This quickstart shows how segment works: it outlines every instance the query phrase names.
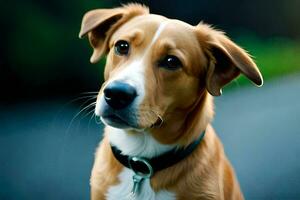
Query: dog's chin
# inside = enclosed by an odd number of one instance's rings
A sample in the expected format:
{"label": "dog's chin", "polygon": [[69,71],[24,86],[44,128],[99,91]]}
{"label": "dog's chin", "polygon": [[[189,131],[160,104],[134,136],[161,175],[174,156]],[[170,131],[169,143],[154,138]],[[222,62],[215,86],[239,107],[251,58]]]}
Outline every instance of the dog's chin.
{"label": "dog's chin", "polygon": [[120,117],[116,115],[115,115],[111,114],[113,115],[101,116],[101,119],[104,124],[115,128],[122,129],[138,128],[137,126],[132,123],[127,121],[128,120],[123,119]]}
{"label": "dog's chin", "polygon": [[131,122],[116,115],[112,114],[113,115],[101,116],[101,118],[102,122],[106,125],[116,128],[121,129],[129,129],[134,130],[139,132],[147,129],[160,127],[162,123],[162,120],[159,118],[152,123],[146,124],[138,124]]}

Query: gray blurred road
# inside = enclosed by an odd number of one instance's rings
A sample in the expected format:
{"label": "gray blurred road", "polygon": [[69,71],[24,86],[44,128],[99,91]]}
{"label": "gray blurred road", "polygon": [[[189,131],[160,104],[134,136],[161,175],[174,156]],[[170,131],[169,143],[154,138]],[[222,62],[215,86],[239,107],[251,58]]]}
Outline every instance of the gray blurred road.
{"label": "gray blurred road", "polygon": [[222,140],[226,151],[235,168],[243,190],[247,199],[300,199],[300,73],[292,76],[265,83],[262,88],[251,87],[226,93],[220,98],[216,98],[216,117],[214,122],[214,126]]}
{"label": "gray blurred road", "polygon": [[[0,106],[0,200],[33,200],[37,199],[50,200],[70,199],[77,200],[89,198],[89,176],[92,165],[94,151],[101,136],[101,127],[84,115],[77,117],[70,126],[71,118],[79,111],[74,105],[63,105],[67,101],[43,102],[21,104],[16,106],[6,107]],[[247,199],[300,199],[300,162],[299,158],[300,148],[300,74],[266,83],[260,90],[254,87],[244,87],[239,90],[225,91],[222,97],[216,98],[216,117],[213,124],[224,144],[226,152],[235,168],[243,190]]]}

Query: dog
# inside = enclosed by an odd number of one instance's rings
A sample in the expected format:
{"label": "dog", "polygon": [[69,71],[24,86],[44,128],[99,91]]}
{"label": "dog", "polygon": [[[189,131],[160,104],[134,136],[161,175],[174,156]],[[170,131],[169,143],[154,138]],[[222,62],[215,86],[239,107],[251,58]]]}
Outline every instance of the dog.
{"label": "dog", "polygon": [[93,51],[90,62],[97,63],[103,55],[107,55],[104,73],[104,82],[97,96],[95,114],[100,117],[105,125],[104,137],[96,151],[95,159],[90,181],[91,189],[91,199],[95,200],[102,199],[114,200],[127,199],[191,200],[196,199],[243,199],[243,195],[233,169],[224,152],[222,144],[210,124],[214,116],[213,96],[221,96],[222,88],[242,73],[257,86],[263,85],[263,78],[255,63],[245,51],[221,32],[202,22],[195,26],[190,25],[181,21],[150,13],[146,6],[138,4],[129,4],[113,9],[98,9],[87,12],[83,18],[79,38],[87,36]]}

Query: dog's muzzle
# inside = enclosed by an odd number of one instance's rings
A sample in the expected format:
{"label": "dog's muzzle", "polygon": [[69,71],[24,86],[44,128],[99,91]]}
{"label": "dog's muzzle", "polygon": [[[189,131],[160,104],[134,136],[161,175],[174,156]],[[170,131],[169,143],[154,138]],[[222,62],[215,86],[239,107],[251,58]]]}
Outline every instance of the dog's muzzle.
{"label": "dog's muzzle", "polygon": [[131,85],[127,83],[119,81],[113,81],[107,85],[103,91],[103,100],[101,104],[101,110],[100,114],[104,123],[117,128],[135,128],[139,125],[136,117],[135,118],[136,109],[133,102],[134,102],[137,96],[137,92],[135,88]]}
{"label": "dog's muzzle", "polygon": [[159,127],[163,121],[159,114],[158,114],[149,107],[144,108],[139,107],[141,102],[141,96],[138,95],[138,90],[133,86],[125,82],[118,81],[114,81],[106,85],[101,96],[97,101],[96,110],[96,115],[101,117],[102,122],[105,124],[116,128],[127,129],[143,130],[147,128]]}

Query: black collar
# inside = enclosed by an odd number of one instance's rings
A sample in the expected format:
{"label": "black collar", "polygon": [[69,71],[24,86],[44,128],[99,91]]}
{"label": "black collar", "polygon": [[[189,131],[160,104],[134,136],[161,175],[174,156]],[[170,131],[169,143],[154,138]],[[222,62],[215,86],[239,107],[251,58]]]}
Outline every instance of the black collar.
{"label": "black collar", "polygon": [[121,154],[121,150],[120,150],[116,147],[111,145],[111,148],[114,155],[117,160],[126,167],[131,169],[137,174],[147,175],[150,177],[155,173],[158,171],[162,170],[171,166],[179,162],[191,154],[202,140],[205,134],[205,131],[203,131],[199,138],[193,142],[185,148],[175,148],[160,155],[149,159],[141,157],[133,157]]}

